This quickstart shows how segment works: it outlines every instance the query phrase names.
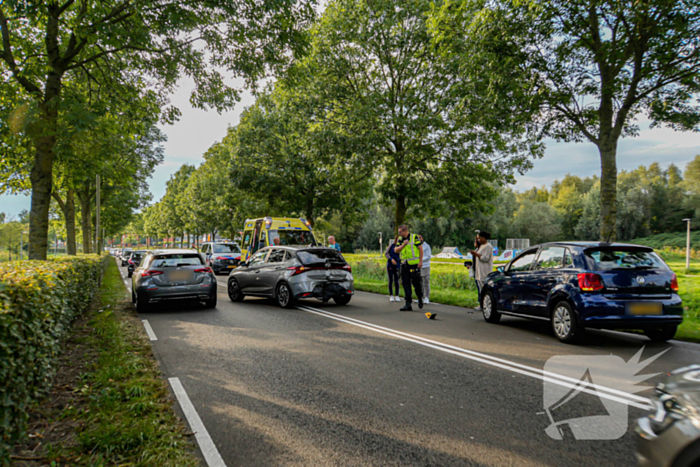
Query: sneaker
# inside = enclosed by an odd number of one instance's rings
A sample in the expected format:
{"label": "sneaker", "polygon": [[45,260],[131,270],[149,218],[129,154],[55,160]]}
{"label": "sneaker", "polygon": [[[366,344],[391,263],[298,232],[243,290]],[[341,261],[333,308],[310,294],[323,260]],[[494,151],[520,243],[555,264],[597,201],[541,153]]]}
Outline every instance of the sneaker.
{"label": "sneaker", "polygon": [[405,304],[399,311],[413,311],[411,306],[410,302],[409,302]]}
{"label": "sneaker", "polygon": [[423,302],[424,304],[428,304],[430,303],[429,298],[424,298]]}
{"label": "sneaker", "polygon": [[418,303],[418,299],[414,299],[413,301],[414,303]]}
{"label": "sneaker", "polygon": [[401,300],[402,299],[398,296],[395,296],[394,299],[395,302],[400,302]]}
{"label": "sneaker", "polygon": [[482,310],[481,306],[478,306],[474,308],[476,311],[482,311]]}

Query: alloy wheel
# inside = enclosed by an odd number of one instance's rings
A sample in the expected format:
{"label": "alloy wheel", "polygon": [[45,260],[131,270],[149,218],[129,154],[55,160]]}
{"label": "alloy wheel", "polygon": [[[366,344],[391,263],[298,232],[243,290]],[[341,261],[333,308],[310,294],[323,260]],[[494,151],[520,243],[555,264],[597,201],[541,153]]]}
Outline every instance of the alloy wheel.
{"label": "alloy wheel", "polygon": [[492,303],[490,294],[487,294],[483,299],[482,310],[484,317],[487,319],[491,317],[492,309]]}
{"label": "alloy wheel", "polygon": [[283,307],[287,307],[289,303],[290,297],[290,293],[289,289],[286,284],[281,284],[278,289],[278,294],[277,294],[279,305]]}
{"label": "alloy wheel", "polygon": [[553,317],[554,325],[554,329],[558,337],[563,338],[567,336],[570,332],[571,328],[571,316],[569,311],[566,307],[562,306],[558,306],[555,311]]}

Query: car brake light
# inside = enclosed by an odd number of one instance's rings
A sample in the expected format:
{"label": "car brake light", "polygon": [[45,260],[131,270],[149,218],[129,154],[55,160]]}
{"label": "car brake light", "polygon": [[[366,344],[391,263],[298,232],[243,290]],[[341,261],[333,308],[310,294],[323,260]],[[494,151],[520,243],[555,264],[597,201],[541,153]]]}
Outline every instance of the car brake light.
{"label": "car brake light", "polygon": [[203,268],[199,268],[194,270],[195,273],[213,273],[213,270],[209,267],[205,267]]}
{"label": "car brake light", "polygon": [[145,277],[157,275],[162,275],[163,273],[163,271],[153,270],[148,270],[141,273],[142,277]]}
{"label": "car brake light", "polygon": [[671,285],[670,287],[672,291],[677,292],[679,291],[679,287],[677,277],[675,273],[674,273],[671,280]]}
{"label": "car brake light", "polygon": [[291,275],[292,276],[294,276],[300,274],[304,272],[308,269],[303,266],[295,266],[291,267],[288,267],[287,270],[289,270],[293,271]]}
{"label": "car brake light", "polygon": [[348,264],[344,265],[341,269],[346,270],[348,272],[352,272],[351,266]]}
{"label": "car brake light", "polygon": [[598,291],[604,288],[601,277],[599,275],[591,273],[581,273],[577,275],[579,287],[582,291]]}
{"label": "car brake light", "polygon": [[128,263],[132,265],[135,263],[131,260],[127,261],[130,262]]}

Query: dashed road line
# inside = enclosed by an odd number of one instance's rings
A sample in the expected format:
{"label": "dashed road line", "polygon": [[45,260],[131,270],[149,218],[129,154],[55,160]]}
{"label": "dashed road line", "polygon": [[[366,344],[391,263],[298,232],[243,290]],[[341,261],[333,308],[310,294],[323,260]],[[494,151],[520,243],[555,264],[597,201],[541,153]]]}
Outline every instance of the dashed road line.
{"label": "dashed road line", "polygon": [[646,410],[652,409],[652,405],[648,398],[610,388],[546,371],[489,355],[446,344],[352,318],[307,306],[297,306],[297,309],[383,334],[451,354],[523,375],[549,382],[571,389],[576,389],[589,394]]}
{"label": "dashed road line", "polygon": [[152,341],[156,341],[158,340],[148,320],[144,319],[143,318],[142,322],[149,338]]}
{"label": "dashed road line", "polygon": [[177,377],[167,378],[172,388],[198,443],[206,462],[209,467],[227,467],[223,460],[201,419],[193,405],[180,381]]}

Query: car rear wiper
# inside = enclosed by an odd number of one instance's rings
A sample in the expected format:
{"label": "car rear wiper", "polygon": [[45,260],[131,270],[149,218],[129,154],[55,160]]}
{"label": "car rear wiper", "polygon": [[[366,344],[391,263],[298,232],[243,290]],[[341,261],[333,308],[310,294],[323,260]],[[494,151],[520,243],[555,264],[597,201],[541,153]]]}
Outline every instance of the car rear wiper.
{"label": "car rear wiper", "polygon": [[623,267],[613,268],[610,270],[645,270],[654,269],[654,267],[652,266],[637,266],[633,267]]}

